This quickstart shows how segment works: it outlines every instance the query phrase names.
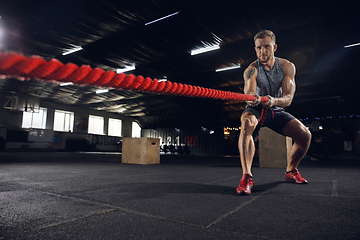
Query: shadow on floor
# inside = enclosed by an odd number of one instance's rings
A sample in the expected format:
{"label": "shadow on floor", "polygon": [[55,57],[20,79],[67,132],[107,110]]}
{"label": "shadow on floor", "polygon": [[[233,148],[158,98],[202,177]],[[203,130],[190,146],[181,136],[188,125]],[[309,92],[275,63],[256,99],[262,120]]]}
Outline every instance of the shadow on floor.
{"label": "shadow on floor", "polygon": [[141,183],[143,184],[138,184],[131,186],[129,186],[125,189],[118,189],[119,193],[123,194],[126,193],[130,194],[129,198],[134,199],[141,199],[160,198],[168,194],[209,194],[230,195],[235,196],[237,195],[234,187],[220,186],[203,184],[189,183]]}
{"label": "shadow on floor", "polygon": [[281,184],[286,183],[285,181],[279,181],[275,182],[269,183],[258,185],[256,185],[256,182],[252,190],[253,193],[258,192],[263,192],[276,187]]}

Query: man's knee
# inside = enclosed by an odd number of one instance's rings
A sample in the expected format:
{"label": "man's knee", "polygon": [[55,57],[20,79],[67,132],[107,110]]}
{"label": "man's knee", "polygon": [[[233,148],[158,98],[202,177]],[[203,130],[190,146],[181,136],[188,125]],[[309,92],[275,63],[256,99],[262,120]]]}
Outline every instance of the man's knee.
{"label": "man's knee", "polygon": [[300,130],[296,137],[294,139],[297,143],[304,146],[308,146],[310,143],[312,136],[311,132],[304,126],[302,125],[300,128]]}
{"label": "man's knee", "polygon": [[256,116],[248,112],[246,112],[246,113],[242,115],[241,120],[241,130],[245,130],[249,129],[254,130],[258,122]]}
{"label": "man's knee", "polygon": [[310,144],[311,139],[311,135],[312,136],[310,132],[299,120],[295,119],[293,119],[287,124],[283,131],[285,136],[289,136],[290,137],[296,142],[301,145],[302,145],[306,146]]}
{"label": "man's knee", "polygon": [[311,133],[306,127],[303,134],[303,140],[305,144],[309,145],[312,137],[312,134]]}

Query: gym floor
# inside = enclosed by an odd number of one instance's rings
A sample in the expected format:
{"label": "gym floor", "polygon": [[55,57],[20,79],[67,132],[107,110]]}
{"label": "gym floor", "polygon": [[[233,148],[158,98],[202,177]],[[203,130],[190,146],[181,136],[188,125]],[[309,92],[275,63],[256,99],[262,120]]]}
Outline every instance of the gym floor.
{"label": "gym floor", "polygon": [[241,177],[241,170],[237,156],[161,156],[161,165],[137,165],[121,164],[121,155],[109,153],[15,153],[0,152],[0,239],[157,239],[278,239],[360,239],[360,156],[339,156],[327,161],[317,161],[303,160],[299,167],[300,173],[310,182],[306,186],[284,182],[284,169],[266,168],[258,168],[258,161],[254,162],[253,171],[255,183],[252,194],[248,196],[238,196],[235,191]]}

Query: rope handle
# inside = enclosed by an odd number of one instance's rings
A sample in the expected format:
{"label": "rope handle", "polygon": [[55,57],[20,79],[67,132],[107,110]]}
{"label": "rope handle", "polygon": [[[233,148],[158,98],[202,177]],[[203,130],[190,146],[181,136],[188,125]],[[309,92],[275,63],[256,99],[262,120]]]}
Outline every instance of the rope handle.
{"label": "rope handle", "polygon": [[[263,125],[265,120],[268,109],[266,108],[262,108],[262,110],[261,115],[259,120],[259,124]],[[245,95],[250,99],[246,101],[248,101],[251,100],[249,101],[255,100],[255,96],[251,95]],[[267,102],[268,100],[269,99],[265,97],[261,97],[261,102]]]}
{"label": "rope handle", "polygon": [[262,111],[259,122],[259,124],[263,125],[265,120],[268,109],[267,108],[263,108]]}

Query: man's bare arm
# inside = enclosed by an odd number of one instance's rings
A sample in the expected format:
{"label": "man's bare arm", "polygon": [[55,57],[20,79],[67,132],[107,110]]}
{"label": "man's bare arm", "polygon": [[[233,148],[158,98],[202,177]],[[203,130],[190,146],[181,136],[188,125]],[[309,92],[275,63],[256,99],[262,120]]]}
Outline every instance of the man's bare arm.
{"label": "man's bare arm", "polygon": [[255,67],[254,67],[252,63],[244,72],[244,92],[245,94],[256,93],[256,81],[257,71]]}
{"label": "man's bare arm", "polygon": [[285,75],[282,82],[282,86],[283,96],[279,98],[275,98],[268,96],[266,97],[268,97],[270,101],[262,103],[265,108],[266,107],[278,106],[284,108],[290,106],[294,96],[296,88],[295,79],[295,74],[296,72],[295,65],[290,62],[286,60],[284,60],[283,67]]}
{"label": "man's bare arm", "polygon": [[261,98],[260,96],[256,94],[256,90],[257,86],[256,81],[257,71],[254,63],[253,63],[249,65],[249,66],[244,72],[244,93],[246,94],[250,94],[254,96],[255,96],[255,100],[251,101],[246,101],[248,105],[252,106],[256,106],[261,102]]}

